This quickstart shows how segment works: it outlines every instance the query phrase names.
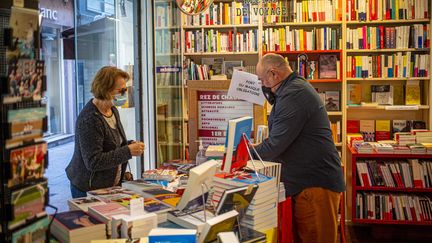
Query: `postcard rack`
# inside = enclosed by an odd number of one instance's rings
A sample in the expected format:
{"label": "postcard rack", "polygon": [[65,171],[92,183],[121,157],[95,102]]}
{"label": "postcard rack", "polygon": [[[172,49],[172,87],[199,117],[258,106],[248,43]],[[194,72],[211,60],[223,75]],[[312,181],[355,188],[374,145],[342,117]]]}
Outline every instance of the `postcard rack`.
{"label": "postcard rack", "polygon": [[38,1],[34,0],[26,0],[24,1],[1,1],[0,6],[0,119],[1,124],[0,145],[1,162],[0,167],[0,218],[2,219],[0,227],[0,242],[19,242],[30,239],[34,242],[45,242],[49,239],[48,230],[50,221],[45,210],[49,196],[47,179],[43,176],[48,164],[48,146],[42,135],[47,131],[47,107],[42,98],[46,88],[46,80],[44,62],[39,59],[41,46]]}

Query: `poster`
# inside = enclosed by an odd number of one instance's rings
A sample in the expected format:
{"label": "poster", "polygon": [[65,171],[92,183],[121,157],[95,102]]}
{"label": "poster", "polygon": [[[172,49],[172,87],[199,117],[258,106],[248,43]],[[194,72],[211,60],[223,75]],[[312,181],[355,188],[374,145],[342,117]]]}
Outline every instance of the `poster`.
{"label": "poster", "polygon": [[226,130],[230,119],[246,116],[253,116],[253,104],[228,96],[226,91],[197,91],[198,99],[198,139],[202,139],[204,147],[213,144],[225,144]]}

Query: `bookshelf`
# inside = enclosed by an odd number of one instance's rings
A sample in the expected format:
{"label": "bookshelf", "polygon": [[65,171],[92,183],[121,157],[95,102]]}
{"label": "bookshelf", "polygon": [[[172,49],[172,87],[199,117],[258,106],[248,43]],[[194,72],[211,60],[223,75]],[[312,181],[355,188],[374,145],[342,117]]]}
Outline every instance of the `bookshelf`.
{"label": "bookshelf", "polygon": [[[358,0],[332,0],[331,12],[319,6],[310,6],[318,12],[326,12],[326,16],[319,16],[313,21],[306,19],[303,13],[299,16],[291,14],[297,12],[303,1],[277,1],[276,6],[287,7],[289,13],[285,16],[280,15],[260,17],[250,17],[247,23],[242,22],[226,21],[223,16],[218,20],[219,15],[213,15],[213,23],[205,19],[199,20],[205,15],[198,15],[192,18],[182,14],[178,25],[180,29],[180,42],[184,47],[186,33],[190,31],[199,31],[199,42],[204,44],[204,36],[207,31],[214,31],[220,33],[226,33],[230,31],[256,31],[256,38],[259,45],[252,51],[212,51],[198,50],[191,52],[184,48],[180,50],[181,59],[178,63],[183,63],[187,60],[193,60],[195,64],[201,65],[204,58],[224,58],[224,61],[243,61],[243,66],[255,66],[260,57],[268,53],[276,53],[284,56],[291,60],[296,60],[298,55],[305,54],[312,60],[318,60],[320,55],[329,54],[337,55],[339,62],[339,77],[332,79],[313,79],[307,80],[320,91],[339,91],[339,99],[340,107],[338,111],[328,111],[329,119],[334,122],[339,120],[341,128],[341,140],[336,143],[341,152],[343,163],[347,159],[346,136],[346,122],[350,119],[388,119],[425,120],[430,128],[432,124],[430,120],[431,112],[429,101],[429,95],[432,91],[430,83],[430,77],[402,77],[398,76],[372,77],[353,77],[347,74],[350,68],[347,62],[348,58],[355,56],[381,55],[386,56],[393,54],[412,55],[425,55],[430,56],[430,48],[411,47],[378,49],[356,49],[348,48],[346,44],[349,37],[348,30],[364,27],[390,27],[424,25],[431,23],[431,19],[420,14],[414,16],[415,18],[408,19],[407,15],[405,19],[394,16],[387,17],[381,13],[377,13],[378,20],[373,20],[367,12],[364,20],[354,15],[366,9],[351,9]],[[419,81],[421,89],[421,102],[416,109],[400,107],[405,103],[397,104],[397,109],[393,110],[380,105],[374,107],[366,106],[354,106],[348,105],[349,93],[349,85],[358,84],[367,86],[383,84],[403,86],[409,81]],[[310,31],[326,27],[337,31],[336,39],[338,48],[329,47],[320,50],[314,49],[292,50],[272,50],[266,47],[265,38],[265,32],[269,29],[302,30]],[[233,7],[233,1],[226,1],[214,0],[214,6],[222,6],[222,14],[226,3],[228,7]],[[186,89],[186,82],[191,79],[186,76],[187,69],[184,69],[181,79],[181,86]],[[430,3],[423,1],[417,9],[429,9],[430,16]],[[185,129],[183,145],[190,143]],[[271,7],[270,3],[266,5],[260,1],[259,7]],[[183,106],[184,117],[188,117],[188,110]],[[183,92],[185,102],[187,102],[187,95]],[[372,102],[366,98],[365,102]],[[380,7],[381,2],[377,1]],[[430,63],[428,69],[431,70]]]}
{"label": "bookshelf", "polygon": [[[376,161],[380,166],[395,160],[395,164],[404,163],[404,161],[411,159],[425,160],[431,163],[431,155],[413,154],[381,154],[379,153],[363,154],[358,153],[354,148],[348,146],[349,156],[347,181],[352,183],[347,183],[348,191],[347,200],[348,214],[348,218],[351,218],[353,223],[376,224],[391,224],[396,225],[400,224],[407,225],[432,225],[432,221],[424,220],[407,220],[406,216],[401,217],[395,213],[384,216],[384,212],[388,212],[389,208],[385,209],[376,205],[376,198],[371,201],[366,202],[360,195],[371,195],[375,196],[384,195],[393,195],[400,197],[407,196],[413,198],[417,196],[430,196],[432,193],[432,187],[416,188],[418,187],[401,187],[397,185],[395,187],[372,185],[361,185],[359,175],[357,162],[368,163],[367,167],[370,168],[370,161]],[[410,201],[411,209],[411,217],[414,217],[414,211],[418,212],[424,209]],[[361,172],[362,178],[366,180],[366,176],[372,179],[377,178],[373,173],[371,168],[370,172],[366,171],[367,175]],[[363,209],[368,211],[370,217],[364,216],[364,211],[360,211],[363,205]],[[401,178],[406,182],[407,176],[402,173]],[[399,205],[394,203],[395,211],[403,208],[398,209]],[[388,200],[386,197],[380,197],[379,200]],[[364,205],[372,205],[367,209]],[[399,199],[393,198],[394,202]],[[394,179],[393,172],[391,172]],[[414,185],[414,180],[412,184]]]}

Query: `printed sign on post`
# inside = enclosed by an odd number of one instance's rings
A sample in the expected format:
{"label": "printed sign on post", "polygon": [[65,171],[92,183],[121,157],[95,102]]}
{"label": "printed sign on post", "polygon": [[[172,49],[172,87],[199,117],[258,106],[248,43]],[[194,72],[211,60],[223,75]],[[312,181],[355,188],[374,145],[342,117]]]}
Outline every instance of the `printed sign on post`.
{"label": "printed sign on post", "polygon": [[265,101],[264,95],[261,89],[261,83],[258,79],[258,76],[253,74],[241,71],[235,70],[233,74],[228,92],[228,95],[233,97],[263,106]]}

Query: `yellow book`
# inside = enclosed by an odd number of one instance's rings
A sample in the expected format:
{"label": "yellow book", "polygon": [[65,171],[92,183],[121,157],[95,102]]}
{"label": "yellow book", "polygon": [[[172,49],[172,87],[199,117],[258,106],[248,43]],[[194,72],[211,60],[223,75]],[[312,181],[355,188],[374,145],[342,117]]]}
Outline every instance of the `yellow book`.
{"label": "yellow book", "polygon": [[420,99],[420,89],[419,81],[417,80],[408,80],[406,85],[405,92],[405,104],[408,105],[419,105],[421,104]]}
{"label": "yellow book", "polygon": [[304,44],[303,31],[304,33],[303,29],[300,29],[299,32],[300,47],[300,51],[303,51],[304,49]]}
{"label": "yellow book", "polygon": [[390,132],[390,120],[376,120],[376,131],[386,131]]}
{"label": "yellow book", "polygon": [[220,53],[221,51],[221,38],[220,33],[221,32],[217,31],[217,52]]}
{"label": "yellow book", "polygon": [[229,15],[230,8],[228,3],[224,3],[224,19],[223,23],[226,25],[230,24],[230,20]]}
{"label": "yellow book", "polygon": [[347,85],[348,89],[348,104],[360,104],[362,100],[362,85],[360,84],[349,84]]}
{"label": "yellow book", "polygon": [[[242,15],[238,16],[237,15],[236,13],[235,20],[235,24],[238,25],[242,24]],[[235,3],[236,9],[242,9],[242,3],[238,2]]]}

